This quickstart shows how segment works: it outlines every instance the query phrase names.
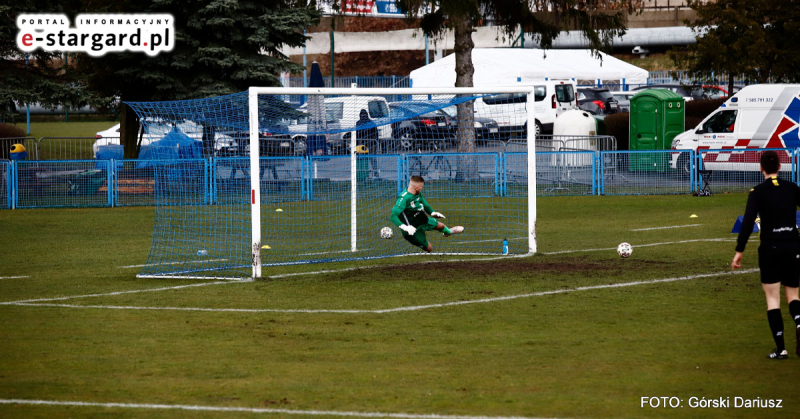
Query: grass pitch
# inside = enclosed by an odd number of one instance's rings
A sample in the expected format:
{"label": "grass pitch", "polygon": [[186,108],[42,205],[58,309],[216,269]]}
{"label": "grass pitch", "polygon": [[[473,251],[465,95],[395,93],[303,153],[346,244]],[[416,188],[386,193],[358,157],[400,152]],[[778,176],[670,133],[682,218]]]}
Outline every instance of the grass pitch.
{"label": "grass pitch", "polygon": [[[331,269],[325,274],[291,276],[254,282],[213,284],[201,281],[137,279],[132,265],[145,264],[153,221],[153,208],[33,210],[0,211],[1,301],[42,300],[26,305],[0,304],[0,398],[70,402],[156,404],[284,410],[261,414],[278,417],[311,417],[296,412],[327,411],[332,418],[341,412],[577,418],[659,417],[799,417],[800,403],[794,398],[799,359],[774,362],[764,358],[772,346],[757,272],[728,275],[734,244],[730,228],[744,208],[745,194],[696,198],[684,196],[602,197],[555,197],[538,199],[540,253],[532,257],[463,262],[422,255],[365,262],[267,268],[265,276]],[[255,412],[191,411],[94,406],[48,406],[0,403],[0,417],[253,417]],[[735,397],[783,400],[781,409],[734,408]],[[690,398],[730,398],[730,408],[708,409],[690,408]],[[641,407],[641,397],[678,397],[683,408]],[[745,252],[744,269],[757,268],[756,237]],[[613,249],[624,240],[635,247],[631,259],[620,259]],[[794,350],[790,321],[784,304],[788,349]],[[106,295],[114,292],[168,288],[160,291]],[[679,281],[649,282],[682,277]]]}

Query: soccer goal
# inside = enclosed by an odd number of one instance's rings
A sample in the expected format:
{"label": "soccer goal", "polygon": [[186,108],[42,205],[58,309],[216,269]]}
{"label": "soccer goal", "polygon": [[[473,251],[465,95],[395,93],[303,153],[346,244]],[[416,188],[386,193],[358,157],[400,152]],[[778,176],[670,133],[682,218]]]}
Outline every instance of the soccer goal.
{"label": "soccer goal", "polygon": [[[532,86],[473,88],[253,88],[237,94],[197,100],[129,103],[143,122],[145,132],[139,159],[134,163],[125,161],[124,174],[152,183],[155,196],[155,224],[149,258],[139,277],[260,279],[271,266],[423,255],[427,253],[404,238],[402,232],[390,219],[393,206],[413,175],[424,178],[423,195],[434,211],[444,214],[444,225],[465,227],[465,232],[445,237],[441,231],[426,231],[435,255],[522,255],[536,253],[536,169],[554,169],[551,156],[535,155],[535,130],[528,130],[528,121],[535,121],[534,105],[550,103],[536,95]],[[392,229],[392,239],[381,238],[383,227]]]}

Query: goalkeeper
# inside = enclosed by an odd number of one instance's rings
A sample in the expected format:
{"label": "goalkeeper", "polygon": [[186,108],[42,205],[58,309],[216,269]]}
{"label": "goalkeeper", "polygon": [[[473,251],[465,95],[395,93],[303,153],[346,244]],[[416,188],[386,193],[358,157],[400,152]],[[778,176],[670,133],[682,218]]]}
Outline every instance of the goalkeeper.
{"label": "goalkeeper", "polygon": [[450,228],[435,219],[445,219],[443,214],[434,210],[421,194],[424,184],[424,179],[419,176],[412,176],[407,189],[400,194],[391,212],[391,221],[402,230],[403,237],[412,244],[428,252],[432,252],[432,245],[428,242],[425,232],[431,230],[442,231],[445,237],[463,232],[465,227],[457,226]]}

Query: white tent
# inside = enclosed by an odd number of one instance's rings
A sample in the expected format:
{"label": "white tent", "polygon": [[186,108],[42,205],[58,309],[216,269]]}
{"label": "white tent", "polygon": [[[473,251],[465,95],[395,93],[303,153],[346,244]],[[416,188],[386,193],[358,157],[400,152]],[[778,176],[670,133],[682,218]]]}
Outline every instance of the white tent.
{"label": "white tent", "polygon": [[[553,50],[504,48],[490,49],[476,49],[472,51],[472,59],[475,70],[473,81],[474,86],[501,85],[508,85],[548,79],[574,79],[577,84],[595,84],[599,81],[604,84],[647,84],[648,71],[622,61],[601,52],[602,60],[592,55],[589,50]],[[412,87],[449,87],[455,85],[455,54],[451,54],[442,59],[411,72]]]}

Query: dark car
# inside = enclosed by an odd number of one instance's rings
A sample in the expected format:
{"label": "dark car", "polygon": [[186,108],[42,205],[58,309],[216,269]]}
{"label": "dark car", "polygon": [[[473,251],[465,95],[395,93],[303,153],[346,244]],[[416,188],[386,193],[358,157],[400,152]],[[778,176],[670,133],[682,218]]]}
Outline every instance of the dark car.
{"label": "dark car", "polygon": [[[500,139],[499,127],[496,121],[490,118],[474,116],[474,121],[475,139],[479,141],[496,140]],[[457,106],[453,105],[442,109],[441,111],[447,115],[450,121],[449,125],[454,141],[456,141],[458,128]]]}
{"label": "dark car", "polygon": [[640,86],[631,90],[638,91],[652,89],[663,89],[670,90],[682,96],[686,100],[705,100],[710,98],[708,93],[702,85],[667,84],[657,84],[653,85]]}
{"label": "dark car", "polygon": [[616,113],[620,111],[619,102],[607,88],[577,88],[579,108],[592,114],[599,115],[604,115]]}
{"label": "dark car", "polygon": [[448,114],[440,110],[425,112],[425,109],[410,103],[389,103],[390,118],[395,121],[391,124],[392,132],[392,137],[396,144],[391,144],[384,148],[391,150],[398,149],[402,151],[417,149],[441,149],[452,139],[451,124],[451,119]]}
{"label": "dark car", "polygon": [[[305,151],[305,143],[301,144],[292,140],[287,126],[283,124],[272,124],[260,130],[259,135],[259,146],[260,156],[287,156],[302,155]],[[249,156],[249,137],[249,132],[245,131],[229,131],[223,133],[233,138],[233,144],[227,147],[222,148],[218,151],[217,155],[221,157],[242,157]]]}

